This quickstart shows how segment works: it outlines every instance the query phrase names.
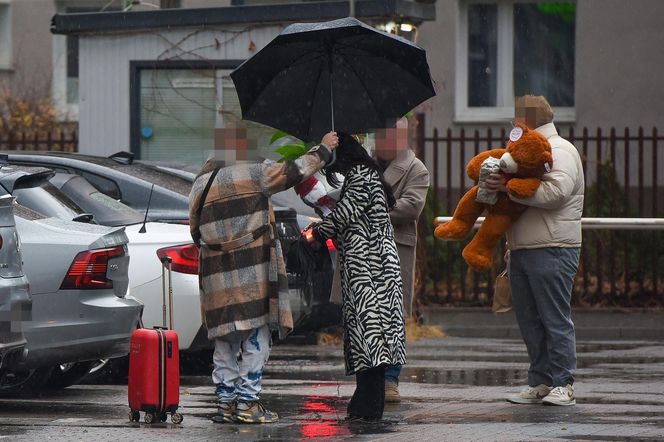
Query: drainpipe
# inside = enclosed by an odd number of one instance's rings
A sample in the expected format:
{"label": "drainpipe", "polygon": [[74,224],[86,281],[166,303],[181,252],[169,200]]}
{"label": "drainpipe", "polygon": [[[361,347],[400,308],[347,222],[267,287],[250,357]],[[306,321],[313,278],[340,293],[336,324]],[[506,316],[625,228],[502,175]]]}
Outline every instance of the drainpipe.
{"label": "drainpipe", "polygon": [[351,17],[355,17],[355,0],[349,0],[349,16]]}

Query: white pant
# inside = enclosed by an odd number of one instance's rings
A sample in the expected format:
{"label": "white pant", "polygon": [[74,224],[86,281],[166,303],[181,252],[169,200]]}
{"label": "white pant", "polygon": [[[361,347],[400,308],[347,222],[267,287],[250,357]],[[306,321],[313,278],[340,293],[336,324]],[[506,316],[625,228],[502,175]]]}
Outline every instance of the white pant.
{"label": "white pant", "polygon": [[230,402],[236,399],[247,401],[258,401],[261,388],[263,368],[268,359],[271,347],[271,334],[268,326],[265,325],[251,331],[247,339],[242,339],[241,335],[237,335],[237,339],[215,339],[215,348],[213,356],[214,369],[211,376],[216,387],[216,394],[219,402]]}

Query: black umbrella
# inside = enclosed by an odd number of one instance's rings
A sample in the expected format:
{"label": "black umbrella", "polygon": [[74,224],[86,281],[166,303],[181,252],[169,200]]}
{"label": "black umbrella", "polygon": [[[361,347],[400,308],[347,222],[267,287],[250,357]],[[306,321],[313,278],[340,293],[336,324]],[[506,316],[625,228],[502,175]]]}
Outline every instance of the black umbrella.
{"label": "black umbrella", "polygon": [[265,47],[231,73],[239,97],[243,118],[273,127],[306,141],[315,141],[332,129],[352,133],[364,132],[373,128],[385,127],[387,120],[401,117],[421,102],[435,95],[424,50],[403,38],[377,30],[353,18],[345,18],[328,22],[295,24],[287,27]]}

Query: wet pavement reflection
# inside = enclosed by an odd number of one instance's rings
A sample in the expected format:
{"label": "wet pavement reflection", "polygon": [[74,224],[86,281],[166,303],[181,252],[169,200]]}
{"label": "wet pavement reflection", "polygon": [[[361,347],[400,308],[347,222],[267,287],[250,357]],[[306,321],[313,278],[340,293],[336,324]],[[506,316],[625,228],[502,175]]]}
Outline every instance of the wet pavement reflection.
{"label": "wet pavement reflection", "polygon": [[527,359],[522,342],[511,340],[445,338],[420,341],[409,346],[409,363],[402,371],[401,404],[386,404],[384,419],[378,422],[349,422],[345,420],[347,402],[354,389],[353,378],[344,375],[341,347],[276,345],[265,372],[263,401],[281,415],[280,421],[271,425],[214,424],[209,418],[217,411],[209,374],[209,354],[190,359],[183,368],[181,411],[185,417],[182,425],[129,423],[127,417],[126,385],[96,380],[96,384],[80,385],[34,397],[0,399],[0,436],[12,440],[178,440],[282,440],[287,441],[312,440],[516,440],[664,440],[664,344],[649,342],[583,342],[578,345],[579,368],[576,385],[578,405],[573,407],[518,406],[504,402],[504,395],[522,388],[527,376]]}

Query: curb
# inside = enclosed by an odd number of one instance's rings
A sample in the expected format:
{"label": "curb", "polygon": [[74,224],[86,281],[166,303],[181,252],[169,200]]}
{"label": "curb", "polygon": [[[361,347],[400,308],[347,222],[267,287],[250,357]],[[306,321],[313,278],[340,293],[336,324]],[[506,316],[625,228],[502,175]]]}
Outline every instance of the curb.
{"label": "curb", "polygon": [[[572,308],[572,319],[575,325],[577,339],[588,340],[664,340],[664,310],[628,309],[594,309]],[[514,312],[495,314],[488,308],[452,308],[432,306],[423,309],[426,324],[440,326],[448,336],[463,337],[478,337],[512,339],[522,339],[516,320]]]}

